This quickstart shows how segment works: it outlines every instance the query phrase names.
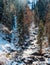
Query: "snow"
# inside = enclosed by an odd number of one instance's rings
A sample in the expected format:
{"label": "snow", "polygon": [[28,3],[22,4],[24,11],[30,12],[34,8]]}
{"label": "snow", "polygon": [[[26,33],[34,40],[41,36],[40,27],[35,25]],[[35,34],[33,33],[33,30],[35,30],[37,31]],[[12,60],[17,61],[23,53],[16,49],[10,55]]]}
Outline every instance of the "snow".
{"label": "snow", "polygon": [[[39,49],[35,48],[39,45],[36,44],[37,40],[37,39],[34,40],[34,38],[38,38],[37,37],[37,35],[32,33],[35,32],[36,34],[35,30],[35,26],[33,21],[32,24],[31,24],[29,29],[30,33],[29,31],[30,36],[29,40],[33,40],[31,41],[30,42],[32,43],[29,43],[34,45],[30,45],[27,50],[26,49],[23,53],[23,57],[25,58],[29,57],[32,53],[37,51]],[[37,27],[36,29],[38,29]],[[33,28],[34,28],[34,29],[33,30]],[[33,36],[32,37],[32,35],[33,35]]]}
{"label": "snow", "polygon": [[9,42],[2,39],[2,37],[0,37],[0,44],[7,44],[5,43],[9,44]]}
{"label": "snow", "polygon": [[[2,31],[1,29],[0,31],[0,62],[3,62],[4,64],[5,65],[10,65],[11,61],[9,57],[9,60],[6,56],[9,52],[10,54],[10,51],[11,49],[16,50],[16,48],[13,43],[14,42],[9,43],[11,42],[7,41],[5,37],[7,35],[3,32]],[[16,27],[13,28],[14,32],[17,30],[16,25],[16,16],[14,16],[15,25],[14,26]],[[12,36],[13,37],[12,40],[15,38],[15,33],[13,33]],[[4,31],[6,29],[7,30],[9,29],[5,27],[4,26]],[[18,40],[18,39],[17,38],[17,40]],[[15,53],[15,52],[14,51],[14,53]],[[12,55],[13,55],[13,54],[12,53]],[[15,64],[15,63],[14,62],[14,64]]]}
{"label": "snow", "polygon": [[38,65],[39,62],[37,61],[32,63],[35,65]]}
{"label": "snow", "polygon": [[17,65],[17,62],[13,62],[15,63],[12,63],[12,65]]}
{"label": "snow", "polygon": [[[16,44],[18,42],[16,41],[16,43],[13,42],[13,39],[14,39],[16,34],[12,33],[12,42],[11,43],[6,40],[3,39],[3,37],[5,37],[5,34],[3,34],[2,32],[0,32],[0,62],[3,62],[4,63],[4,65],[11,65],[11,63],[12,63],[12,65],[17,65],[18,64],[18,65],[25,65],[24,62],[22,62],[20,63],[20,62],[16,62],[16,61],[14,61],[15,54],[17,53],[17,50],[20,52],[21,49],[21,47],[17,46],[15,47],[15,45],[14,44]],[[27,48],[28,48],[23,51],[23,53],[22,53],[22,58],[25,58],[26,59],[26,62],[28,60],[28,57],[30,57],[32,53],[37,52],[38,51],[38,45],[36,43],[37,42],[38,27],[36,29],[34,23],[31,24],[29,29],[30,38],[29,39],[26,39],[25,44],[26,42],[30,41],[30,45]],[[45,59],[46,61],[44,62],[37,61],[36,62],[34,61],[33,64],[37,64],[40,63],[40,65],[45,65],[45,63],[47,62],[47,63],[50,63],[50,58],[49,59]],[[8,58],[6,57],[7,54],[10,53],[10,56],[11,56],[11,61],[9,57]],[[14,32],[16,32],[16,29],[14,29],[14,28],[16,28],[16,26],[13,28]],[[17,60],[20,60],[20,58],[21,56],[18,57]],[[47,50],[50,49],[50,48],[45,48],[45,50]],[[11,50],[15,50],[15,52],[11,52]],[[15,17],[15,23],[16,23],[16,17]],[[33,34],[33,33],[36,33],[36,34]],[[17,40],[19,39],[17,38]],[[13,60],[13,63],[12,63]],[[18,34],[18,33],[17,33]],[[18,36],[17,36],[18,37]],[[10,52],[11,52],[11,53]],[[3,61],[4,60],[4,61]]]}
{"label": "snow", "polygon": [[0,56],[0,63],[3,62],[5,64],[3,65],[8,65],[8,59],[6,57],[2,56],[1,58]]}

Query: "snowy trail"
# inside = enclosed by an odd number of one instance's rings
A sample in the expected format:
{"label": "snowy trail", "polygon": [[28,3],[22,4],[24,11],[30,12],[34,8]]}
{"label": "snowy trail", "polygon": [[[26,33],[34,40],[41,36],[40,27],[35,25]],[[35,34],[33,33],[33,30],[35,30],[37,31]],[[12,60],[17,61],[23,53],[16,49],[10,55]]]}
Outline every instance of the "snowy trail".
{"label": "snowy trail", "polygon": [[[29,45],[28,49],[25,50],[23,53],[23,56],[24,58],[30,57],[30,56],[33,52],[37,52],[38,50],[37,46],[39,46],[36,43],[37,42],[37,34],[36,34],[37,32],[34,31],[39,29],[38,28],[35,28],[34,22],[32,22],[32,24],[30,25],[30,27],[29,27],[29,34],[30,34],[30,37],[29,40],[30,40],[30,45]],[[34,33],[35,33],[35,34]]]}
{"label": "snowy trail", "polygon": [[[27,63],[28,62],[28,59],[31,63],[32,60],[31,57],[32,55],[31,54],[36,52],[38,52],[39,48],[38,48],[38,45],[36,43],[37,42],[37,35],[38,35],[38,27],[35,28],[34,22],[33,21],[29,29],[29,33],[30,33],[30,39],[29,40],[30,40],[30,44],[26,50],[24,50],[23,55],[22,57],[25,58],[25,61]],[[50,64],[50,58],[44,58],[45,59],[45,61],[41,61],[39,59],[37,61],[33,61],[33,63],[29,65],[47,65],[47,64]],[[36,56],[35,56],[36,57]],[[37,59],[37,58],[36,59]],[[34,59],[33,60],[34,60]]]}

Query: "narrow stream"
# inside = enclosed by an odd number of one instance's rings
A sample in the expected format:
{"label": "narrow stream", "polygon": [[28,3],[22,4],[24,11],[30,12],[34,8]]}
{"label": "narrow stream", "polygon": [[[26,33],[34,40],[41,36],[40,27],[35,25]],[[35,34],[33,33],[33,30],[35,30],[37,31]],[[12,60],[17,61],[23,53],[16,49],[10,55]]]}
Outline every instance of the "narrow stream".
{"label": "narrow stream", "polygon": [[16,43],[14,42],[18,43],[19,38],[18,37],[18,32],[17,21],[17,17],[18,16],[14,15],[14,19],[13,23],[14,21],[12,32],[13,30],[12,34],[12,38],[11,43]]}

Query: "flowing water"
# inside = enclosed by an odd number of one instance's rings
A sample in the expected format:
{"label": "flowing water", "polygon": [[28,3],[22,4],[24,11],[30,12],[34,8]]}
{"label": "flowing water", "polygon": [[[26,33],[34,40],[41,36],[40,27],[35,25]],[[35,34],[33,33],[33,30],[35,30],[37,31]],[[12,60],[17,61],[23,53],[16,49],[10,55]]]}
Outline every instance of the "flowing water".
{"label": "flowing water", "polygon": [[19,39],[18,36],[18,30],[17,21],[17,17],[18,16],[14,15],[14,19],[13,23],[14,21],[12,32],[13,30],[12,34],[12,38],[11,42],[14,43],[16,42],[17,44]]}

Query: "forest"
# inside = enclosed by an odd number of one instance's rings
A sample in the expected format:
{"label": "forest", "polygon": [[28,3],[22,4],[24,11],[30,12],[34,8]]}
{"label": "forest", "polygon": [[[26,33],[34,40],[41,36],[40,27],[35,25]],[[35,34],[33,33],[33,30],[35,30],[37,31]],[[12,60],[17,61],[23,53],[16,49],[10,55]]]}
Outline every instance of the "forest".
{"label": "forest", "polygon": [[50,0],[0,0],[0,65],[50,65]]}

